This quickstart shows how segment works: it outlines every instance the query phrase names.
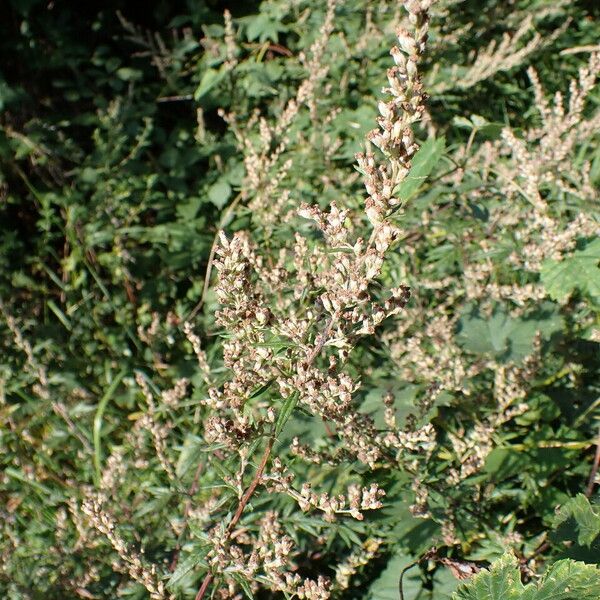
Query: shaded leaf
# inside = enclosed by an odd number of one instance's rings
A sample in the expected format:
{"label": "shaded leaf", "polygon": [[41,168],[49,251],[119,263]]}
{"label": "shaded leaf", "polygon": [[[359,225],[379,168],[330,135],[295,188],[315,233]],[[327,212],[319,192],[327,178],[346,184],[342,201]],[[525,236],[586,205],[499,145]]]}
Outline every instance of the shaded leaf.
{"label": "shaded leaf", "polygon": [[528,318],[513,318],[503,306],[496,307],[490,317],[482,315],[474,308],[460,319],[458,340],[465,350],[478,354],[491,355],[508,360],[516,360],[523,359],[531,353],[536,333],[539,331],[543,339],[549,339],[551,335],[562,328],[563,320],[553,309],[552,305],[547,305],[545,310]]}
{"label": "shaded leaf", "polygon": [[581,545],[590,546],[597,536],[600,535],[600,514],[590,503],[587,497],[582,494],[578,494],[577,496],[571,499],[559,509],[553,523],[553,527],[556,528],[570,519],[574,519],[578,533],[577,542]]}

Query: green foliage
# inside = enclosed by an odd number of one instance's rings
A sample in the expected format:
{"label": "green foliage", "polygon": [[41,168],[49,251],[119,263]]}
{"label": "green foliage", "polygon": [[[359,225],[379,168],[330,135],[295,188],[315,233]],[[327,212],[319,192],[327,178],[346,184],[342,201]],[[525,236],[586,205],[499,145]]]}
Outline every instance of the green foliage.
{"label": "green foliage", "polygon": [[548,340],[555,333],[562,330],[564,324],[562,318],[551,304],[539,307],[537,313],[518,318],[512,318],[503,306],[496,307],[490,316],[480,316],[474,306],[459,322],[460,330],[458,338],[466,350],[477,354],[494,356],[502,360],[520,361],[532,352],[534,340],[539,333],[543,339]]}
{"label": "green foliage", "polygon": [[[248,231],[273,271],[299,232],[311,245],[320,235],[290,215],[301,202],[349,210],[344,226],[368,242],[363,190],[353,162],[375,120],[398,18],[396,2],[355,0],[339,3],[322,63],[328,69],[314,99],[266,149],[269,158],[285,137],[287,150],[268,168],[257,191],[248,180],[248,144],[260,147],[260,125],[250,125],[256,112],[275,125],[307,74],[304,59],[324,22],[325,4],[316,0],[213,3],[148,2],[141,8],[116,2],[75,5],[9,0],[0,31],[0,596],[4,598],[149,598],[151,592],[130,574],[133,568],[81,510],[88,497],[103,493],[117,533],[176,599],[194,598],[212,565],[208,556],[216,529],[229,523],[260,462],[263,437],[238,461],[222,460],[224,446],[206,438],[204,425],[215,412],[207,404],[209,389],[230,382],[221,347],[226,333],[214,326],[217,231]],[[406,310],[352,350],[347,368],[360,384],[352,401],[380,432],[389,430],[384,398],[394,395],[388,410],[408,433],[430,424],[435,430],[434,448],[417,446],[396,468],[353,461],[328,421],[308,415],[294,394],[283,401],[275,383],[258,386],[242,408],[250,425],[271,405],[275,455],[286,463],[296,480],[335,496],[355,484],[385,488],[384,507],[358,521],[344,516],[330,523],[319,511],[303,512],[293,498],[258,487],[240,521],[235,542],[249,555],[263,519],[274,511],[295,549],[289,572],[306,578],[335,577],[356,553],[367,558],[332,595],[353,600],[397,600],[401,569],[416,563],[404,576],[405,600],[598,599],[600,519],[596,497],[576,493],[587,487],[598,433],[600,383],[600,243],[594,231],[575,231],[566,248],[547,251],[537,265],[536,250],[560,237],[580,215],[598,224],[597,192],[600,179],[597,127],[567,132],[576,142],[562,154],[560,138],[540,144],[536,133],[543,125],[526,71],[533,64],[549,96],[567,90],[598,41],[598,8],[590,2],[440,0],[434,7],[423,82],[429,94],[429,120],[415,133],[420,145],[409,174],[396,190],[400,203],[392,218],[399,229],[374,293],[384,303],[389,289],[407,284],[413,293]],[[535,202],[520,170],[522,163],[501,140],[508,126],[536,158],[556,152],[560,159],[540,175],[539,194],[556,229],[546,236],[547,220],[535,230]],[[511,48],[511,56],[538,34],[543,42],[511,62],[494,57],[491,68],[467,77],[492,40],[497,46],[525,22],[532,26]],[[230,570],[233,593],[259,598],[282,597],[261,580]],[[459,588],[444,558],[492,565]],[[210,384],[181,325],[191,320],[206,354]],[[316,465],[290,453],[294,438],[328,459]],[[264,340],[262,349],[284,356],[294,345],[285,337]],[[580,119],[592,120],[600,100],[597,86],[591,89]],[[319,299],[297,290],[304,311],[320,315]],[[189,388],[175,404],[164,395],[185,377]],[[541,577],[525,584],[514,552]],[[232,12],[234,48],[228,48],[222,9]],[[161,447],[152,424],[165,434]],[[439,553],[422,561],[434,545]]]}
{"label": "green foliage", "polygon": [[417,193],[421,185],[425,182],[443,154],[445,145],[445,138],[436,139],[431,138],[422,144],[420,148],[413,158],[411,170],[407,178],[400,184],[395,192],[402,201],[410,201]]}
{"label": "green foliage", "polygon": [[453,600],[546,600],[550,598],[560,600],[593,600],[600,595],[600,569],[596,566],[566,559],[556,562],[544,575],[539,582],[532,582],[523,586],[517,559],[512,554],[507,554],[491,566],[489,570],[485,570],[474,576],[472,580],[465,584],[452,596]]}
{"label": "green foliage", "polygon": [[579,494],[567,502],[559,509],[552,524],[554,528],[558,528],[567,524],[570,533],[577,532],[577,536],[576,540],[579,545],[591,546],[596,538],[600,535],[600,515],[597,509],[591,505],[587,497],[583,494]]}
{"label": "green foliage", "polygon": [[571,255],[560,261],[550,260],[544,264],[541,273],[541,280],[552,298],[563,303],[576,290],[592,299],[596,305],[600,305],[600,240],[596,239],[585,245],[583,249],[577,250]]}
{"label": "green foliage", "polygon": [[370,587],[366,596],[367,600],[399,600],[400,575],[407,568],[402,579],[402,589],[405,600],[427,599],[432,600],[449,600],[457,586],[458,582],[447,569],[439,569],[432,573],[424,573],[414,566],[414,561],[410,556],[400,553],[390,558],[385,569]]}

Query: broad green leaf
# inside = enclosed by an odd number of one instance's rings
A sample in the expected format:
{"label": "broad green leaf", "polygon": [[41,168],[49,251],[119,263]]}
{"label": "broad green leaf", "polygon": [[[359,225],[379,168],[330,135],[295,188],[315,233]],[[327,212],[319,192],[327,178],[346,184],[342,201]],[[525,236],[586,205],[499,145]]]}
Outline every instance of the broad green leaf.
{"label": "broad green leaf", "polygon": [[[369,600],[398,600],[399,596],[399,583],[401,572],[415,560],[411,557],[399,552],[391,557],[385,569],[369,588],[368,596]],[[405,600],[414,600],[422,587],[422,584],[417,565],[405,573],[403,580],[403,588]]]}
{"label": "broad green leaf", "polygon": [[211,186],[208,191],[208,196],[210,200],[217,208],[221,209],[227,202],[231,195],[232,190],[230,185],[224,179],[219,179],[216,183]]}
{"label": "broad green leaf", "polygon": [[461,587],[452,595],[452,600],[516,600],[521,597],[523,590],[517,560],[512,554],[507,554],[493,564],[490,570],[483,570]]}
{"label": "broad green leaf", "polygon": [[542,307],[543,312],[539,312],[528,318],[513,318],[503,306],[496,307],[490,317],[481,315],[474,307],[469,313],[463,315],[459,322],[458,342],[468,351],[478,354],[491,355],[508,360],[521,360],[531,353],[536,333],[539,331],[543,339],[548,339],[556,332],[562,329],[563,320],[554,310],[554,306],[550,304]]}
{"label": "broad green leaf", "polygon": [[564,303],[576,289],[600,302],[600,238],[590,243],[582,250],[577,251],[560,261],[552,260],[545,261],[541,270],[541,280],[549,294],[554,299]]}
{"label": "broad green leaf", "polygon": [[177,214],[181,221],[188,222],[193,220],[196,216],[199,210],[203,203],[203,198],[197,196],[193,196],[185,202],[179,203],[176,209]]}
{"label": "broad green leaf", "polygon": [[260,14],[251,20],[246,30],[247,36],[250,41],[258,40],[260,42],[270,41],[274,42],[278,42],[278,34],[286,31],[286,28],[279,22],[271,16],[266,14]]}
{"label": "broad green leaf", "polygon": [[402,201],[407,201],[414,197],[441,157],[445,148],[445,137],[438,138],[429,138],[420,148],[412,160],[412,166],[406,179],[398,185],[394,192]]}
{"label": "broad green leaf", "polygon": [[384,413],[385,409],[385,405],[383,399],[386,394],[391,391],[394,395],[394,406],[396,410],[396,416],[402,424],[408,415],[415,412],[415,403],[419,390],[418,386],[398,382],[390,381],[379,387],[371,389],[367,394],[361,406],[361,412],[368,414],[374,419],[376,427],[381,428],[385,427]]}
{"label": "broad green leaf", "polygon": [[600,596],[600,569],[595,566],[568,559],[559,561],[552,566],[539,582],[531,582],[524,586],[521,581],[521,573],[517,559],[511,554],[506,554],[492,565],[489,570],[483,570],[466,583],[452,596],[452,600],[598,600]]}
{"label": "broad green leaf", "polygon": [[[414,565],[405,571],[402,581],[402,589],[405,600],[450,600],[452,592],[456,589],[458,582],[447,569],[438,569],[433,577],[433,590],[426,588],[418,566]],[[414,558],[400,551],[391,557],[385,569],[370,587],[366,596],[368,600],[399,600],[400,575],[402,571],[414,563]]]}
{"label": "broad green leaf", "polygon": [[598,600],[600,596],[600,569],[594,565],[589,565],[582,562],[567,559],[559,561],[552,565],[541,581],[536,587],[533,582],[526,586],[525,592],[519,599],[526,600]]}
{"label": "broad green leaf", "polygon": [[579,494],[570,500],[559,509],[553,522],[553,527],[557,528],[562,524],[572,518],[574,519],[578,533],[577,542],[581,545],[590,546],[597,536],[600,535],[600,512],[591,505],[587,497],[582,494]]}

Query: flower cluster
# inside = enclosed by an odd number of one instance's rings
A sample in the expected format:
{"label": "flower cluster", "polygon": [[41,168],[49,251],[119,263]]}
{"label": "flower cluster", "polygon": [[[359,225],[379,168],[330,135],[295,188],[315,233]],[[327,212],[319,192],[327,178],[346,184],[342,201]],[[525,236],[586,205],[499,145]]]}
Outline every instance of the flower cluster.
{"label": "flower cluster", "polygon": [[[326,209],[302,203],[297,213],[318,231],[318,237],[297,231],[292,248],[284,246],[265,252],[242,230],[229,238],[221,232],[214,265],[219,277],[215,290],[220,305],[215,322],[224,329],[223,360],[229,374],[225,381],[211,383],[202,402],[211,412],[204,422],[205,439],[238,456],[243,461],[237,480],[225,480],[238,489],[241,511],[248,495],[260,486],[294,499],[301,510],[317,509],[327,522],[344,515],[362,520],[364,511],[380,508],[384,491],[378,486],[349,486],[343,494],[314,490],[310,481],[301,482],[299,490],[292,485],[297,476],[284,459],[287,453],[315,462],[337,462],[354,458],[373,469],[380,460],[395,466],[404,464],[406,457],[428,452],[436,433],[431,425],[402,429],[390,416],[387,429],[378,429],[372,417],[360,411],[355,399],[361,381],[348,367],[352,350],[363,339],[404,308],[409,300],[409,289],[403,284],[383,292],[377,286],[387,253],[397,239],[398,230],[385,220],[396,203],[393,190],[407,176],[411,158],[418,148],[411,126],[423,116],[425,95],[417,68],[427,39],[429,0],[405,2],[412,31],[398,30],[398,46],[391,50],[396,66],[388,72],[390,101],[380,105],[379,130],[368,137],[382,152],[386,161],[378,164],[371,150],[358,157],[368,193],[364,214],[373,227],[368,241],[355,234],[356,216],[334,200]],[[277,448],[278,455],[267,468],[275,437],[296,405],[323,423],[337,446],[322,451],[308,450],[296,439],[289,448]],[[240,562],[233,538],[238,539],[237,514],[229,526],[211,533],[213,569],[222,572]],[[242,481],[249,461],[248,448],[268,438],[260,468],[246,491]],[[259,567],[267,573],[267,565],[281,562],[257,550],[256,559],[233,569],[250,579]],[[293,593],[310,599],[325,594],[322,582],[305,583]],[[293,552],[287,543],[274,553]],[[270,130],[263,124],[263,137],[270,139]],[[323,53],[322,46],[314,47],[313,54]],[[205,581],[202,590],[212,581],[212,574]],[[287,589],[278,584],[273,589]]]}
{"label": "flower cluster", "polygon": [[396,66],[388,70],[389,87],[383,90],[392,96],[388,102],[379,102],[379,128],[370,132],[367,139],[384,153],[387,162],[380,164],[370,149],[366,153],[357,155],[357,163],[364,174],[366,191],[369,195],[364,206],[368,219],[375,225],[380,224],[401,201],[396,196],[397,186],[405,179],[410,169],[411,160],[418,148],[411,125],[421,120],[424,113],[426,96],[418,69],[418,65],[424,52],[429,24],[428,10],[432,3],[430,0],[415,0],[405,3],[412,31],[403,28],[397,29],[398,45],[392,48],[391,52]]}
{"label": "flower cluster", "polygon": [[87,518],[92,526],[105,536],[112,546],[119,557],[122,565],[115,565],[118,570],[125,569],[131,579],[140,583],[149,592],[151,600],[171,600],[175,597],[168,593],[163,582],[159,578],[155,565],[149,565],[143,560],[143,556],[130,548],[116,529],[115,520],[104,508],[101,499],[89,499],[84,502],[81,508],[83,513]]}
{"label": "flower cluster", "polygon": [[[241,530],[233,542],[222,526],[216,526],[207,534],[212,547],[207,556],[208,562],[216,571],[234,573],[247,579],[252,590],[258,590],[257,580],[259,579],[271,590],[307,600],[326,600],[330,597],[329,584],[322,576],[315,580],[304,578],[294,572],[295,543],[290,536],[286,535],[276,513],[270,510],[261,518],[256,535]],[[229,592],[234,594],[235,586],[232,581]]]}

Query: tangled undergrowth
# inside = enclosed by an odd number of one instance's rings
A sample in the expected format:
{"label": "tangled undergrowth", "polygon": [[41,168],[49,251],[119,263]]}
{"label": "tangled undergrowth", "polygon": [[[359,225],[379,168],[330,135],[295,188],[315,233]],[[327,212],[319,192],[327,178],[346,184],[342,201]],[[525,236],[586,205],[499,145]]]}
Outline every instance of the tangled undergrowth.
{"label": "tangled undergrowth", "polygon": [[50,4],[12,0],[0,51],[0,209],[2,216],[0,299],[0,449],[0,588],[5,598],[222,598],[532,600],[600,599],[598,477],[600,458],[600,282],[599,15],[593,4],[562,1],[378,0],[274,0],[217,11],[201,4],[181,13],[155,2],[145,14],[109,6],[57,13]]}

